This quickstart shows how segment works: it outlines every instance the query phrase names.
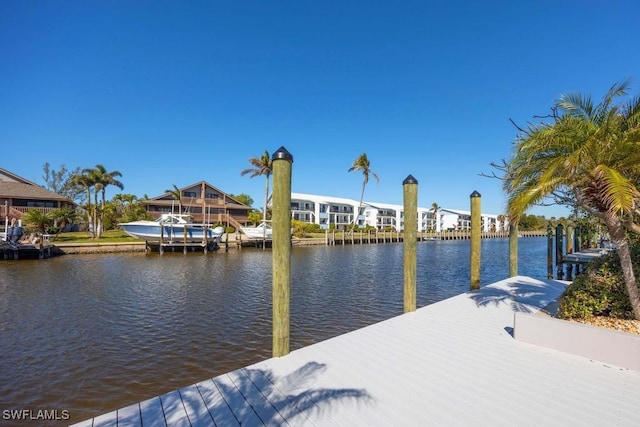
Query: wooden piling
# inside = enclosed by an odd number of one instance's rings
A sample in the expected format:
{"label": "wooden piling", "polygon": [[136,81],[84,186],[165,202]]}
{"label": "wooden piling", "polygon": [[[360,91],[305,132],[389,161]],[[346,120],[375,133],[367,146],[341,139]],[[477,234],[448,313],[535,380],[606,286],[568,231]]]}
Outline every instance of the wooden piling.
{"label": "wooden piling", "polygon": [[471,240],[470,245],[471,249],[470,260],[471,265],[470,274],[470,290],[480,289],[480,271],[481,249],[481,196],[479,192],[475,191],[470,195],[471,227]]}
{"label": "wooden piling", "polygon": [[547,232],[547,279],[553,279],[553,233],[551,223],[548,223]]}
{"label": "wooden piling", "polygon": [[514,223],[509,225],[509,277],[513,277],[518,275],[518,224]]}
{"label": "wooden piling", "polygon": [[410,174],[403,182],[404,216],[404,297],[404,313],[412,312],[416,310],[416,282],[417,260],[417,199],[418,181]]}
{"label": "wooden piling", "polygon": [[272,222],[273,236],[272,240],[273,326],[273,347],[272,351],[273,357],[280,357],[289,354],[290,330],[290,290],[291,272],[290,268],[291,250],[291,216],[290,212],[291,206],[291,181],[293,157],[283,146],[272,155],[273,183],[272,212]]}
{"label": "wooden piling", "polygon": [[[572,226],[568,225],[566,229],[566,236],[567,240],[566,247],[566,254],[572,254],[574,251],[573,247],[574,239],[574,229]],[[572,280],[573,274],[573,265],[570,263],[566,263],[566,280]]]}
{"label": "wooden piling", "polygon": [[556,227],[556,245],[555,245],[557,277],[558,281],[563,279],[563,263],[562,265],[563,257],[563,236],[564,232],[563,230],[563,226],[560,222]]}

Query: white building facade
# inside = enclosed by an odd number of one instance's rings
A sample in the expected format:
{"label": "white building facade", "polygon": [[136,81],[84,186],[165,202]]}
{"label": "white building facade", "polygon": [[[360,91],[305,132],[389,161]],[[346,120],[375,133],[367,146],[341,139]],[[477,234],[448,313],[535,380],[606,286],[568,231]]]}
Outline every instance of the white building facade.
{"label": "white building facade", "polygon": [[[332,225],[339,230],[348,228],[353,223],[355,213],[358,209],[359,202],[350,199],[300,193],[291,193],[291,209],[292,219],[310,223],[318,224],[323,229],[329,229]],[[360,215],[358,219],[358,225],[364,226],[364,215]]]}
{"label": "white building facade", "polygon": [[[347,229],[353,223],[355,214],[358,210],[359,201],[351,199],[301,193],[291,193],[291,211],[292,219],[317,224],[323,229],[335,228],[339,230]],[[404,227],[404,206],[400,205],[372,202],[363,202],[357,220],[358,227],[370,226],[380,230],[402,231]],[[470,211],[441,208],[434,213],[433,209],[418,207],[418,232],[433,231],[437,232],[451,230],[469,230],[471,219]],[[506,221],[498,222],[498,215],[486,214],[481,214],[482,222],[482,231],[500,231],[507,228]]]}

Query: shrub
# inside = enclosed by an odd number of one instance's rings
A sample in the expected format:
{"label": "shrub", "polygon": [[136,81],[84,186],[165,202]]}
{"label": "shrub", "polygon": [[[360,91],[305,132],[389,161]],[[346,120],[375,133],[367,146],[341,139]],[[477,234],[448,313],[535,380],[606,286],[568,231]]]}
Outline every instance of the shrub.
{"label": "shrub", "polygon": [[[559,300],[558,317],[563,318],[582,318],[587,319],[593,316],[607,316],[617,318],[634,319],[632,308],[626,290],[618,256],[614,253],[594,260],[588,265],[584,274],[576,276],[572,284],[568,286],[565,292]],[[636,267],[640,261],[640,245],[634,244],[632,248],[632,257],[635,273],[638,278],[638,272]]]}

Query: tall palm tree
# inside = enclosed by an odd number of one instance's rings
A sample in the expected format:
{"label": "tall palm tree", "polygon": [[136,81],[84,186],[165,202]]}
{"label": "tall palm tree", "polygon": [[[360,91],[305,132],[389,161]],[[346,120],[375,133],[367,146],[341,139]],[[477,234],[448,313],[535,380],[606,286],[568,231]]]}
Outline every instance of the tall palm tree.
{"label": "tall palm tree", "polygon": [[[92,169],[84,169],[83,172],[87,174],[90,182],[93,186],[94,190],[94,201],[95,205],[94,212],[94,219],[93,223],[94,235],[97,238],[101,237],[104,211],[106,200],[106,189],[110,184],[124,190],[124,184],[115,178],[123,176],[119,171],[107,171],[103,165],[98,164]],[[98,194],[101,194],[101,202],[100,207],[98,210]]]}
{"label": "tall palm tree", "polygon": [[174,184],[173,185],[173,189],[169,189],[165,190],[165,192],[171,194],[176,201],[177,199],[179,206],[179,213],[182,213],[182,193],[180,189]]}
{"label": "tall palm tree", "polygon": [[124,184],[115,178],[123,177],[119,171],[107,171],[103,165],[99,164],[95,167],[94,171],[101,196],[101,206],[104,208],[106,202],[105,198],[106,188],[110,185],[114,186],[122,190],[124,189]]}
{"label": "tall palm tree", "polygon": [[97,220],[96,217],[96,210],[94,206],[92,206],[91,199],[92,189],[95,185],[95,178],[93,174],[93,169],[83,169],[83,170],[75,174],[72,178],[73,185],[86,191],[86,199],[85,210],[87,218],[87,221],[90,225],[94,238]]}
{"label": "tall palm tree", "polygon": [[437,213],[438,213],[440,208],[438,204],[435,201],[433,204],[432,202],[433,217],[434,231],[437,231],[437,224],[438,220]]}
{"label": "tall palm tree", "polygon": [[79,195],[84,191],[86,192],[86,203],[90,205],[91,201],[91,190],[92,184],[88,173],[78,171],[78,172],[73,175],[70,180],[72,186],[76,189]]}
{"label": "tall palm tree", "polygon": [[242,170],[240,174],[243,176],[249,174],[251,179],[258,176],[266,176],[265,191],[265,198],[263,214],[263,221],[266,221],[267,217],[267,208],[269,197],[269,180],[272,173],[272,160],[267,149],[260,157],[249,158],[249,162],[253,167]]}
{"label": "tall palm tree", "polygon": [[551,123],[544,122],[521,130],[516,141],[516,150],[507,166],[503,185],[508,197],[508,214],[510,222],[517,223],[529,207],[558,192],[565,191],[572,195],[577,206],[601,219],[616,246],[621,265],[626,288],[636,319],[640,319],[640,294],[634,273],[626,231],[640,233],[640,227],[633,222],[635,213],[637,219],[640,194],[638,187],[640,180],[640,96],[616,105],[613,101],[622,96],[626,96],[629,88],[629,81],[623,81],[612,86],[598,105],[594,105],[590,97],[577,94],[563,95],[554,105]]}
{"label": "tall palm tree", "polygon": [[377,183],[379,179],[375,172],[370,169],[370,162],[367,157],[367,153],[363,153],[355,159],[352,165],[348,170],[348,172],[357,171],[362,171],[363,177],[362,189],[361,194],[358,210],[354,216],[354,220],[351,231],[355,230],[360,213],[362,207],[365,189],[367,184],[369,180],[370,175],[374,177]]}

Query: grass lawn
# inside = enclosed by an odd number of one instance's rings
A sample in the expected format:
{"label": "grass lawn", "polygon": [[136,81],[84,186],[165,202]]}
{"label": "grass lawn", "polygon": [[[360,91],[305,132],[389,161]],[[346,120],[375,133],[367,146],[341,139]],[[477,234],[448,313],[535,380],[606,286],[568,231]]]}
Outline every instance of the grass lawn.
{"label": "grass lawn", "polygon": [[141,240],[128,236],[124,231],[119,229],[115,230],[110,230],[104,231],[100,239],[92,239],[87,232],[69,232],[61,233],[57,236],[53,235],[51,237],[51,241],[53,244],[58,243],[118,243],[137,242],[141,242]]}

